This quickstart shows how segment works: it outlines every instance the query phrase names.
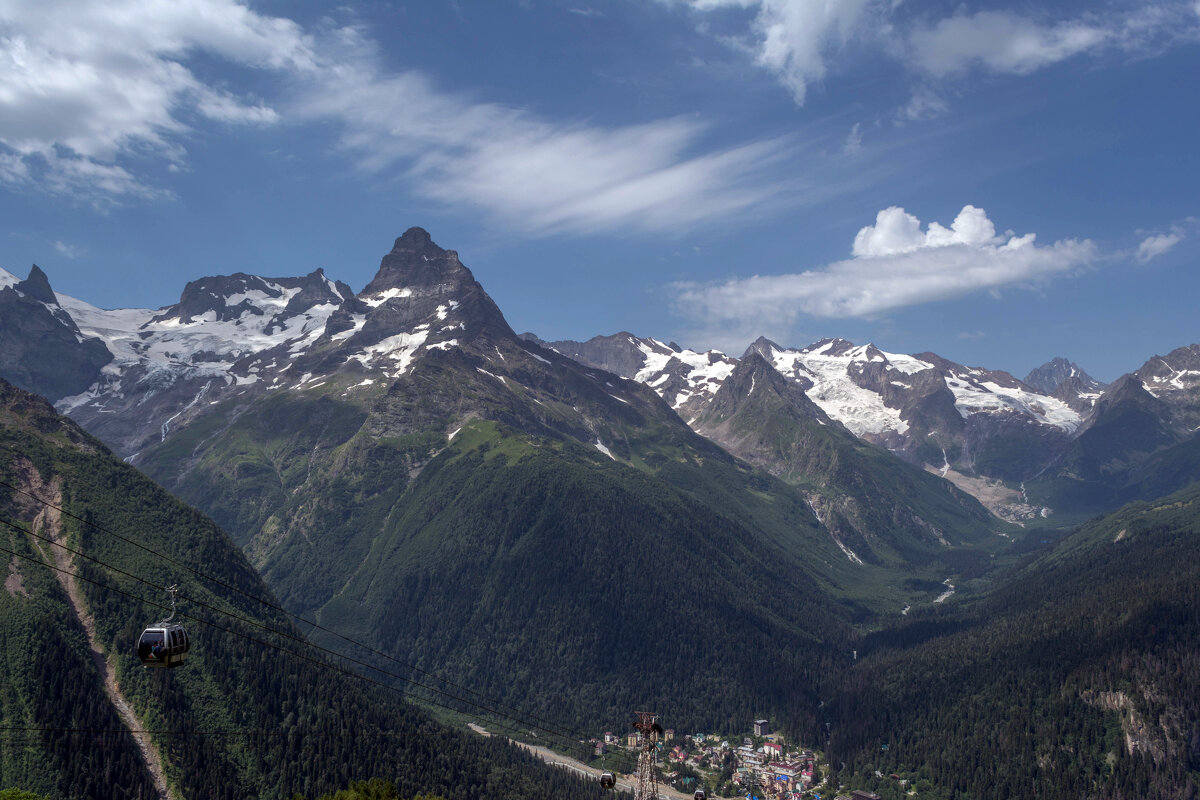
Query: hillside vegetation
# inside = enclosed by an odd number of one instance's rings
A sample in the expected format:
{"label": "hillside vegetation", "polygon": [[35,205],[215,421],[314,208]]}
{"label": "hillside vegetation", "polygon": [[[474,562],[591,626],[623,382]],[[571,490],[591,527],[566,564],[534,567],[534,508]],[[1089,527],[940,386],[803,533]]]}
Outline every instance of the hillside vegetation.
{"label": "hillside vegetation", "polygon": [[[167,494],[37,398],[0,382],[0,479],[22,491],[0,487],[0,516],[9,523],[52,538],[58,528],[68,545],[103,562],[106,567],[76,556],[68,569],[95,583],[77,582],[104,656],[94,659],[83,627],[55,573],[37,563],[53,560],[53,545],[5,525],[0,534],[6,552],[5,591],[0,592],[0,626],[5,664],[0,687],[0,785],[16,785],[57,798],[112,798],[116,786],[128,797],[158,797],[135,743],[100,686],[105,660],[160,756],[172,795],[193,798],[289,798],[296,792],[315,796],[370,776],[386,777],[405,797],[428,791],[453,798],[520,798],[601,797],[600,788],[548,767],[499,741],[449,730],[391,694],[329,667],[327,660],[290,638],[300,635],[284,614],[249,598],[271,595],[242,554],[212,522]],[[193,642],[186,666],[171,671],[142,669],[133,647],[142,627],[163,615],[163,593],[129,576],[141,576],[158,585],[179,583],[182,611]],[[213,577],[208,581],[104,532],[123,535]],[[96,528],[64,515],[58,520],[29,495],[50,500]],[[245,618],[243,623],[221,615],[220,610]],[[302,656],[287,655],[274,646],[300,651]]]}
{"label": "hillside vegetation", "polygon": [[1153,503],[1138,502],[1084,526],[1019,570],[985,598],[912,615],[904,624],[866,638],[834,704],[831,749],[847,775],[865,776],[868,783],[895,790],[894,782],[872,780],[873,771],[921,774],[953,798],[1194,798],[1200,779],[1200,590],[1200,484]]}

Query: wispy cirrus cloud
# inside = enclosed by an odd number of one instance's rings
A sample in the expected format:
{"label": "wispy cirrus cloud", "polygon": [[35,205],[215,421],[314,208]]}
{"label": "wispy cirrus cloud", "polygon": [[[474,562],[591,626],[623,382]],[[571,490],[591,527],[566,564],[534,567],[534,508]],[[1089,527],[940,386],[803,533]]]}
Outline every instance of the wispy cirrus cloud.
{"label": "wispy cirrus cloud", "polygon": [[1026,74],[1095,48],[1110,40],[1114,33],[1100,25],[1077,20],[1043,23],[1009,12],[982,11],[969,15],[961,13],[941,20],[928,27],[918,27],[909,34],[908,39],[912,61],[918,69],[939,77],[960,73],[972,67],[998,73]]}
{"label": "wispy cirrus cloud", "polygon": [[[753,208],[771,199],[781,188],[767,172],[787,146],[780,140],[755,141],[719,148],[705,147],[706,125],[693,119],[659,119],[622,127],[556,120],[441,90],[423,73],[385,70],[374,42],[360,25],[326,23],[308,31],[290,19],[259,14],[237,0],[117,0],[102,5],[79,0],[50,4],[19,0],[3,0],[0,11],[0,182],[88,199],[96,205],[171,196],[148,175],[155,159],[176,170],[186,165],[188,140],[211,134],[201,124],[264,126],[282,122],[335,124],[339,149],[365,174],[402,181],[417,194],[453,207],[474,209],[512,228],[536,235],[621,229],[670,231]],[[199,57],[272,76],[279,92],[271,98],[242,95],[201,77],[191,63]]]}
{"label": "wispy cirrus cloud", "polygon": [[364,172],[384,174],[398,166],[419,193],[449,205],[476,207],[505,225],[536,234],[622,229],[676,230],[719,216],[739,213],[769,200],[781,187],[765,174],[787,148],[783,141],[770,140],[711,151],[698,147],[706,126],[693,120],[669,119],[618,127],[551,122],[528,112],[470,100],[438,91],[418,72],[391,76],[378,74],[369,62],[307,94],[297,108],[304,117],[337,120],[343,128],[339,143]]}
{"label": "wispy cirrus cloud", "polygon": [[1170,233],[1149,236],[1141,241],[1136,252],[1136,257],[1139,262],[1145,263],[1171,250],[1184,238],[1182,232],[1174,231]]}
{"label": "wispy cirrus cloud", "polygon": [[1182,43],[1200,41],[1200,14],[1194,0],[1128,3],[1122,8],[1071,15],[1045,5],[1035,14],[1004,10],[971,10],[961,6],[950,15],[935,19],[894,0],[659,0],[669,4],[689,8],[706,29],[709,16],[739,8],[745,15],[741,27],[723,37],[750,55],[759,66],[771,72],[799,105],[804,105],[810,85],[826,77],[831,61],[852,59],[854,50],[884,52],[896,59],[918,82],[911,102],[899,113],[902,119],[917,119],[942,113],[947,107],[944,97],[928,84],[955,80],[972,71],[1000,74],[1026,75],[1076,57],[1114,52],[1137,57],[1164,51]]}
{"label": "wispy cirrus cloud", "polygon": [[86,253],[84,248],[59,240],[55,240],[52,245],[55,251],[63,257],[72,260],[79,258]]}
{"label": "wispy cirrus cloud", "polygon": [[1122,12],[1094,12],[1058,19],[1045,14],[1036,17],[1008,11],[957,12],[932,24],[917,25],[908,31],[906,53],[911,64],[920,71],[939,78],[956,76],[972,70],[1001,74],[1027,75],[1041,69],[1085,54],[1098,55],[1108,52],[1136,56],[1152,55],[1182,43],[1200,40],[1200,18],[1186,2],[1138,4]]}
{"label": "wispy cirrus cloud", "polygon": [[708,331],[708,340],[728,340],[730,332],[787,330],[802,317],[841,318],[852,317],[869,318],[910,306],[956,298],[978,291],[1037,285],[1050,279],[1075,272],[1100,258],[1098,248],[1089,240],[1068,239],[1038,246],[1035,235],[996,234],[994,225],[983,210],[967,204],[948,228],[934,221],[924,228],[918,218],[895,206],[879,212],[874,225],[862,227],[854,239],[851,258],[795,273],[737,279],[709,285],[676,284],[673,307],[675,312]]}

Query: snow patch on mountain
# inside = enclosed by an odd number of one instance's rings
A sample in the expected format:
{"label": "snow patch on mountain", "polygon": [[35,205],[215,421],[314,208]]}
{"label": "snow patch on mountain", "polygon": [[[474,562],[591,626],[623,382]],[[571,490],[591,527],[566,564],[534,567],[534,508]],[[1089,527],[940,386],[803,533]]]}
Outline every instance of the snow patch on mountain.
{"label": "snow patch on mountain", "polygon": [[242,292],[237,303],[225,303],[229,307],[251,300],[254,310],[248,307],[234,319],[218,320],[212,311],[185,320],[179,316],[163,318],[160,311],[148,309],[101,309],[69,296],[60,295],[59,300],[84,335],[99,337],[115,356],[112,367],[116,370],[136,364],[165,369],[191,369],[215,374],[227,372],[240,357],[300,339],[310,342],[323,331],[328,317],[337,307],[332,304],[321,304],[278,322],[278,317],[298,290],[271,285],[281,291],[277,298],[260,291]]}
{"label": "snow patch on mountain", "polygon": [[644,364],[633,378],[656,389],[670,379],[671,375],[677,373],[687,385],[672,398],[664,397],[676,410],[698,394],[710,399],[734,370],[736,361],[717,351],[698,352],[684,349],[676,350],[661,342],[651,339],[647,340],[631,340],[644,355]]}
{"label": "snow patch on mountain", "polygon": [[390,288],[381,292],[365,297],[361,298],[365,304],[373,308],[377,307],[394,298],[403,298],[410,297],[413,293],[411,288]]}
{"label": "snow patch on mountain", "polygon": [[1142,383],[1147,392],[1159,399],[1164,395],[1176,390],[1186,390],[1196,387],[1200,380],[1200,370],[1180,369],[1172,371],[1168,374],[1149,378],[1143,378]]}
{"label": "snow patch on mountain", "polygon": [[[375,344],[364,347],[360,352],[350,354],[346,361],[357,360],[365,367],[378,369],[390,378],[395,378],[405,373],[413,363],[418,350],[424,343],[428,336],[428,326],[419,326],[414,332],[397,334],[383,339]],[[385,363],[390,361],[395,365],[390,371],[385,367]]]}
{"label": "snow patch on mountain", "polygon": [[1074,432],[1082,422],[1082,417],[1063,402],[1054,398],[1011,386],[1006,386],[985,379],[981,379],[970,373],[955,373],[945,378],[946,384],[954,395],[956,407],[964,418],[979,412],[1014,411],[1030,417],[1040,422],[1060,428],[1068,432]]}
{"label": "snow patch on mountain", "polygon": [[856,435],[877,434],[893,431],[903,434],[908,430],[908,423],[902,419],[900,409],[887,407],[878,393],[858,386],[851,380],[849,369],[853,362],[874,361],[882,363],[904,375],[926,369],[932,366],[913,357],[886,353],[868,345],[837,352],[835,340],[811,350],[801,351],[770,349],[770,361],[780,373],[795,380],[812,383],[806,392],[810,399],[831,417],[838,420]]}

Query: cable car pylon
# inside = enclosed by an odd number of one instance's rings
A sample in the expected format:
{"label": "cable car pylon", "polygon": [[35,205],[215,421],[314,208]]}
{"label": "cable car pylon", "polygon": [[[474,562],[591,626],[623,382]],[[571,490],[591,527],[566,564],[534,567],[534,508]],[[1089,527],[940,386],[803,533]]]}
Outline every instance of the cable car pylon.
{"label": "cable car pylon", "polygon": [[638,711],[634,727],[639,733],[640,750],[635,783],[634,800],[659,800],[655,767],[656,746],[663,734],[663,729],[658,722],[658,713],[643,711]]}

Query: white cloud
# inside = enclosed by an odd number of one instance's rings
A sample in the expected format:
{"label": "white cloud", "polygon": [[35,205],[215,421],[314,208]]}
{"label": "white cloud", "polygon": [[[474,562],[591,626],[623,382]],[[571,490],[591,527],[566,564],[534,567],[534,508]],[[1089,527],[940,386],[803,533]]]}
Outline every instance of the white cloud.
{"label": "white cloud", "polygon": [[[268,125],[282,120],[331,122],[340,130],[340,147],[365,171],[404,179],[418,194],[452,205],[475,208],[504,223],[529,232],[586,231],[624,227],[662,231],[744,211],[772,198],[779,186],[763,174],[783,150],[781,142],[754,142],[717,150],[703,148],[706,126],[693,120],[668,119],[617,127],[553,122],[535,114],[442,92],[421,74],[386,72],[377,46],[358,26],[326,24],[310,32],[288,19],[260,15],[235,0],[115,0],[101,4],[87,1],[0,0],[0,182],[86,198],[100,207],[124,199],[170,196],[145,178],[148,156],[166,161],[170,173],[186,169],[185,143],[202,119],[227,124]],[[199,57],[268,73],[286,88],[273,102],[238,94],[201,79],[191,59]]]}
{"label": "white cloud", "polygon": [[898,111],[897,118],[899,122],[909,122],[932,118],[945,113],[949,110],[949,105],[943,97],[928,86],[919,86],[914,92],[908,103]]}
{"label": "white cloud", "polygon": [[185,63],[190,56],[203,52],[240,65],[262,68],[296,68],[311,64],[310,43],[293,22],[259,15],[233,0],[133,0],[105,3],[71,0],[49,3],[38,0],[4,0],[0,5],[0,141],[9,151],[5,158],[21,157],[25,167],[23,174],[0,169],[0,179],[14,183],[37,169],[37,184],[52,191],[76,192],[89,187],[103,195],[162,195],[116,163],[120,158],[151,155],[177,162],[185,155],[180,137],[191,129],[183,116],[189,112],[224,123],[274,123],[278,114],[259,100],[240,98],[203,82]]}
{"label": "white cloud", "polygon": [[706,126],[692,120],[668,119],[617,127],[552,122],[526,111],[471,100],[439,91],[419,73],[384,74],[372,57],[343,61],[302,97],[295,110],[302,118],[336,120],[342,127],[340,145],[365,172],[388,174],[398,168],[418,193],[448,205],[474,207],[505,226],[534,234],[625,229],[669,231],[746,211],[772,199],[781,189],[776,179],[767,173],[786,149],[781,140],[754,142],[716,151],[699,147]]}
{"label": "white cloud", "polygon": [[[910,5],[900,0],[659,0],[671,5],[691,8],[701,30],[712,32],[718,19],[735,31],[722,37],[744,51],[791,92],[796,103],[802,105],[812,82],[823,80],[832,60],[845,57],[851,44],[878,49],[900,60],[923,84],[899,113],[900,120],[916,120],[938,115],[947,109],[945,97],[928,86],[976,70],[1005,74],[1025,75],[1077,56],[1116,52],[1137,57],[1156,54],[1182,43],[1200,41],[1199,6],[1194,0],[1131,0],[1124,11],[1095,11],[1072,17],[1056,14],[1053,4],[1042,4],[1036,17],[1009,11],[968,11],[961,8],[951,16],[938,19],[921,12],[905,13]],[[732,10],[741,10],[741,16],[729,17]]]}
{"label": "white cloud", "polygon": [[908,61],[920,71],[938,78],[947,78],[977,68],[991,73],[1024,75],[1080,55],[1112,51],[1138,56],[1155,53],[1180,43],[1200,39],[1200,25],[1184,4],[1177,2],[1140,4],[1123,13],[1090,13],[1074,19],[1037,19],[1006,11],[980,11],[970,15],[961,11],[930,26],[919,26],[908,30]]}
{"label": "white cloud", "polygon": [[863,227],[856,236],[852,249],[854,257],[886,256],[912,252],[921,249],[959,244],[979,247],[1003,243],[1003,237],[996,237],[994,226],[983,210],[967,204],[959,213],[949,229],[933,221],[923,233],[920,221],[902,208],[890,207],[877,213],[876,225]]}
{"label": "white cloud", "polygon": [[797,105],[804,105],[809,84],[826,76],[826,55],[848,39],[853,33],[865,8],[871,4],[871,0],[670,0],[685,4],[699,13],[731,8],[753,9],[755,13],[750,29],[745,35],[743,45],[752,52],[757,64],[771,71],[790,92]]}
{"label": "white cloud", "polygon": [[1007,12],[982,11],[971,15],[960,14],[940,21],[933,27],[915,30],[909,38],[916,64],[920,69],[939,77],[961,72],[978,65],[992,72],[1026,74],[1096,47],[1110,38],[1112,33],[1094,25],[1073,21],[1043,26],[1032,20]]}
{"label": "white cloud", "polygon": [[1176,230],[1168,234],[1152,235],[1141,241],[1137,250],[1136,257],[1139,262],[1145,263],[1158,256],[1166,253],[1185,238],[1181,231]]}
{"label": "white cloud", "polygon": [[56,240],[53,244],[55,251],[64,257],[73,260],[82,256],[86,252],[83,248],[76,245],[66,243],[60,240]]}
{"label": "white cloud", "polygon": [[862,149],[862,136],[861,123],[855,123],[852,127],[843,146],[843,152],[850,155],[858,154]]}
{"label": "white cloud", "polygon": [[1070,273],[1099,258],[1091,240],[1061,240],[1045,247],[1035,244],[1036,235],[996,235],[994,226],[983,210],[967,205],[949,228],[934,222],[923,230],[918,219],[896,206],[879,212],[875,225],[864,227],[855,238],[852,258],[800,273],[772,276],[755,276],[707,286],[677,285],[674,310],[715,329],[729,328],[744,329],[751,320],[763,328],[789,326],[802,315],[821,317],[871,317],[908,306],[951,299],[978,291],[1036,284],[1049,278]]}

